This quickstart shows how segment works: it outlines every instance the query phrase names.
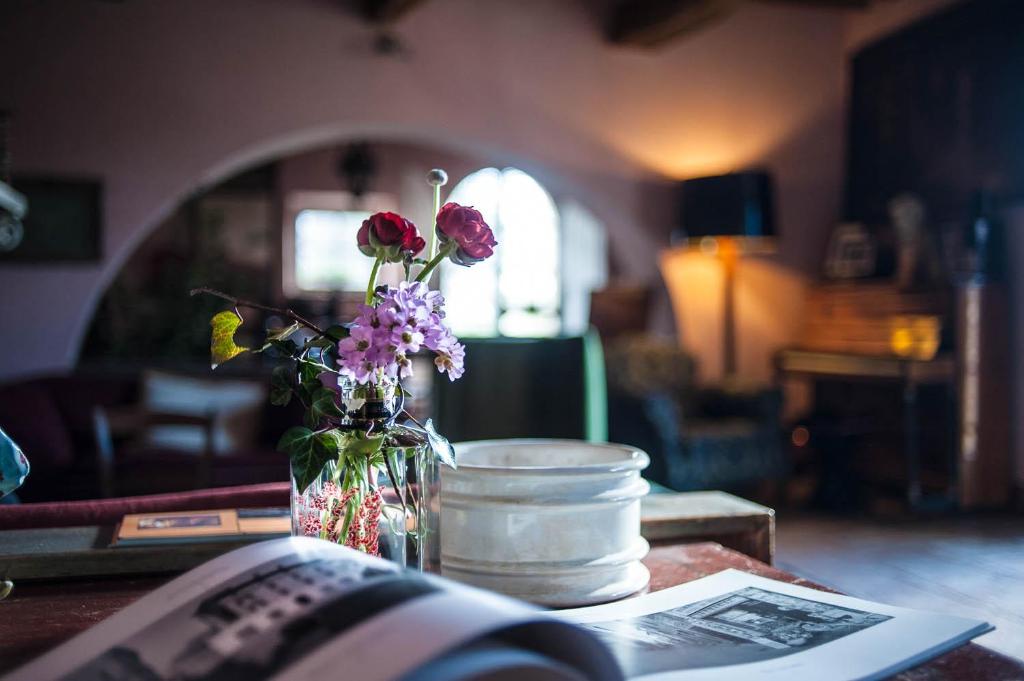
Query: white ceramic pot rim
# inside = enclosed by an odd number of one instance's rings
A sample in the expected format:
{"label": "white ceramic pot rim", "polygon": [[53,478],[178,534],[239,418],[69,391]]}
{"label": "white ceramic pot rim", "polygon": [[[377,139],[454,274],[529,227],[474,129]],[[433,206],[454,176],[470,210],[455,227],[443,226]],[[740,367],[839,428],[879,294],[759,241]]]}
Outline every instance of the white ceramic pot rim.
{"label": "white ceramic pot rim", "polygon": [[495,446],[516,446],[533,445],[563,446],[570,445],[597,448],[620,453],[624,456],[620,461],[564,466],[515,466],[465,463],[457,460],[457,470],[464,469],[486,474],[528,474],[535,473],[543,475],[566,473],[614,473],[646,469],[650,463],[650,458],[644,451],[632,446],[619,444],[591,442],[581,440],[563,439],[526,438],[524,439],[499,439],[461,442],[453,443],[457,453],[462,448],[471,448]]}

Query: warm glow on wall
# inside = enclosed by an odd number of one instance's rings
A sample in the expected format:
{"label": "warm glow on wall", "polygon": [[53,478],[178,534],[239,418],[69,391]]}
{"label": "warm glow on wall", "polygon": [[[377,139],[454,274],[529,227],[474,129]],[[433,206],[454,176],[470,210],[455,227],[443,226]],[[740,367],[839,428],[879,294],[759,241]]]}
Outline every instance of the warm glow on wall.
{"label": "warm glow on wall", "polygon": [[763,111],[760,117],[753,119],[730,104],[695,115],[680,117],[678,111],[666,111],[663,116],[655,118],[650,113],[643,124],[621,129],[612,127],[601,134],[614,148],[638,163],[669,178],[678,179],[725,173],[741,168],[761,165],[771,152],[786,142],[793,131],[803,124],[802,120],[793,120],[786,111],[772,113]]}
{"label": "warm glow on wall", "polygon": [[[745,382],[766,384],[772,379],[772,356],[778,349],[795,344],[800,329],[806,283],[803,276],[767,260],[745,256],[736,263],[736,335],[739,376]],[[703,383],[713,383],[721,379],[723,336],[724,270],[718,257],[706,255],[699,248],[681,247],[662,252],[660,259],[661,271],[671,298],[681,344],[697,361],[698,379]]]}

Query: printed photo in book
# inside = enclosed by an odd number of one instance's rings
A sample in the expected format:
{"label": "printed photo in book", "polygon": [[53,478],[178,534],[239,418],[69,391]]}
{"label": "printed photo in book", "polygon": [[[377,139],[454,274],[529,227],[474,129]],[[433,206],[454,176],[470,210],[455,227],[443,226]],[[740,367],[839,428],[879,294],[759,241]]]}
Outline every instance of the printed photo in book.
{"label": "printed photo in book", "polygon": [[639,617],[591,623],[583,626],[593,631],[610,647],[629,677],[661,671],[752,663],[789,655],[830,642],[891,619],[890,616],[826,604],[753,587],[749,587],[687,605]]}

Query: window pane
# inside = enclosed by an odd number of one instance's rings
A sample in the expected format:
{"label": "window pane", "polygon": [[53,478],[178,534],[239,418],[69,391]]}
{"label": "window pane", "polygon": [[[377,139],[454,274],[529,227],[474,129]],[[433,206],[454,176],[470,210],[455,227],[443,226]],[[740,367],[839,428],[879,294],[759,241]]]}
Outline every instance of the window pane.
{"label": "window pane", "polygon": [[[490,337],[498,334],[497,321],[498,312],[497,289],[497,254],[492,258],[468,268],[446,261],[441,266],[441,288],[446,300],[447,322],[456,335],[470,337]],[[498,241],[502,241],[497,218],[501,184],[501,172],[494,168],[486,168],[469,175],[454,188],[447,200],[478,209],[492,229]],[[498,255],[503,246],[499,244]]]}
{"label": "window pane", "polygon": [[561,328],[559,313],[560,292],[559,277],[559,221],[557,209],[548,193],[528,174],[513,168],[486,168],[468,176],[457,185],[450,196],[451,201],[477,208],[491,227],[499,244],[494,257],[467,269],[448,263],[442,269],[442,289],[448,301],[449,321],[456,333],[463,335],[556,336]]}
{"label": "window pane", "polygon": [[561,278],[563,333],[578,334],[585,332],[589,324],[590,296],[592,292],[606,286],[608,278],[608,252],[607,238],[604,226],[593,214],[575,201],[569,201],[559,205],[563,242]]}
{"label": "window pane", "polygon": [[503,336],[533,338],[557,336],[560,330],[561,322],[557,314],[529,312],[522,310],[511,310],[501,315],[498,326],[500,331]]}
{"label": "window pane", "polygon": [[370,213],[363,211],[347,211],[306,209],[299,212],[295,221],[295,282],[299,289],[309,291],[359,291],[364,290],[372,269],[373,259],[365,256],[355,247],[357,230]]}
{"label": "window pane", "polygon": [[509,309],[534,309],[557,313],[559,300],[559,248],[557,211],[549,195],[533,178],[519,170],[509,168],[502,172],[502,183],[499,204],[499,222],[501,226],[501,251],[499,288],[504,306]]}
{"label": "window pane", "polygon": [[468,337],[491,337],[497,335],[497,292],[496,261],[492,258],[467,268],[445,261],[441,267],[442,291],[446,301],[446,321],[456,335]]}

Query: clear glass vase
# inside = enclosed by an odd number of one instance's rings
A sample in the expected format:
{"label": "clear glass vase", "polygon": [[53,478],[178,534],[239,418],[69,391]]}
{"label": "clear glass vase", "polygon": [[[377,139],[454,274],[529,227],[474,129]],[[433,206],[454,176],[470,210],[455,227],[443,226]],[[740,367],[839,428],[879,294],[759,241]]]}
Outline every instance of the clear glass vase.
{"label": "clear glass vase", "polygon": [[325,465],[320,474],[305,491],[300,492],[292,478],[291,514],[293,535],[314,537],[341,544],[403,565],[407,564],[407,532],[410,520],[394,488],[407,493],[404,456],[393,455],[394,467],[399,481],[393,485],[386,471],[373,470],[374,485],[363,481],[346,484],[346,473],[334,460]]}
{"label": "clear glass vase", "polygon": [[414,460],[416,500],[415,505],[415,563],[419,570],[437,574],[441,573],[440,552],[441,485],[440,474],[441,463],[426,445],[422,445]]}
{"label": "clear glass vase", "polygon": [[365,433],[385,433],[382,461],[370,466],[369,460],[329,461],[306,490],[299,490],[292,476],[291,514],[293,535],[314,537],[334,542],[421,570],[439,572],[440,487],[439,466],[426,441],[415,429],[394,425],[402,409],[402,391],[396,383],[365,387],[342,379],[338,389],[340,407],[344,413],[338,428]]}

